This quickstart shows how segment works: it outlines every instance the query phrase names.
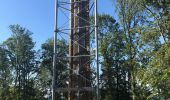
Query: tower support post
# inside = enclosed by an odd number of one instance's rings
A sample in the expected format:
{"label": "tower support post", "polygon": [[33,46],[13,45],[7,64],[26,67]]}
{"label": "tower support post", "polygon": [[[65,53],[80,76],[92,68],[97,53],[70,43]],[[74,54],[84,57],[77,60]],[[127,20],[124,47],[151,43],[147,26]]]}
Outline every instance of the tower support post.
{"label": "tower support post", "polygon": [[96,77],[97,81],[97,92],[96,90],[97,94],[96,92],[97,100],[101,99],[100,98],[99,91],[99,63],[98,50],[98,32],[97,19],[97,0],[94,0],[95,9],[94,14],[95,19],[94,17],[95,21],[95,43],[96,49],[95,53],[96,57],[96,65],[97,73]]}
{"label": "tower support post", "polygon": [[56,60],[57,56],[56,58],[57,50],[57,40],[58,26],[58,0],[55,0],[55,17],[54,21],[55,19],[54,28],[54,40],[53,38],[54,43],[53,41],[54,45],[52,46],[54,46],[53,49],[53,70],[52,85],[52,100],[56,100],[56,95],[55,91],[56,87],[56,66],[57,68],[56,64]]}

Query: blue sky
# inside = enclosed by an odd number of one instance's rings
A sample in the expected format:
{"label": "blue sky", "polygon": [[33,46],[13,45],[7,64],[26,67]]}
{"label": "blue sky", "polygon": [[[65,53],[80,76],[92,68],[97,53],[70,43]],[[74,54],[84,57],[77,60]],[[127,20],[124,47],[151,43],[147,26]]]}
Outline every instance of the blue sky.
{"label": "blue sky", "polygon": [[[13,24],[18,24],[30,30],[33,34],[32,36],[34,41],[36,42],[36,48],[40,48],[41,44],[45,42],[45,41],[53,36],[54,22],[54,0],[0,0],[0,43],[10,37],[11,33],[8,27]],[[112,16],[116,16],[112,0],[98,0],[98,9],[99,13],[109,14]],[[62,23],[60,22],[61,20],[63,21],[64,20],[60,14],[62,13],[60,11],[59,15],[59,27]]]}

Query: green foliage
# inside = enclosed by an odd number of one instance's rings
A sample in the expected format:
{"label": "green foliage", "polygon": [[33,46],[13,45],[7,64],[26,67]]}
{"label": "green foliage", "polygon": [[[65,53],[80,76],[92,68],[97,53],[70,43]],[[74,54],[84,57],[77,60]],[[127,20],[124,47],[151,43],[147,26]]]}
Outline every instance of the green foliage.
{"label": "green foliage", "polygon": [[[41,91],[45,94],[43,95],[47,94],[47,91],[51,89],[52,79],[53,70],[52,69],[53,53],[53,39],[49,39],[44,43],[43,43],[41,47],[42,49],[42,54],[41,59],[42,61],[40,65],[40,69],[38,73],[37,87],[40,87]],[[56,67],[57,65],[56,72],[57,70],[56,74],[57,78],[56,84],[61,87],[65,87],[67,86],[66,82],[68,79],[68,69],[66,63],[67,65],[67,63],[66,59],[62,58],[57,58],[58,60],[56,62]],[[67,46],[66,41],[62,40],[57,40],[57,57],[66,57],[66,55],[68,54],[67,47],[68,49],[68,44]]]}
{"label": "green foliage", "polygon": [[32,75],[36,72],[37,64],[35,58],[35,51],[33,50],[34,46],[35,43],[33,42],[31,36],[30,38],[31,33],[30,31],[18,25],[12,25],[9,27],[12,32],[13,33],[11,37],[4,42],[4,46],[5,45],[7,49],[8,55],[9,60],[7,60],[9,63],[12,70],[12,74],[14,77],[13,83],[14,85],[14,89],[16,97],[16,99],[21,99],[26,98],[28,99],[33,97],[33,93],[32,95],[33,90],[33,86],[30,86],[30,82],[33,82],[30,80],[34,79],[34,76],[36,75]]}
{"label": "green foliage", "polygon": [[101,76],[102,82],[102,99],[105,100],[111,100],[115,99],[117,100],[128,99],[129,97],[129,95],[127,85],[126,76],[127,70],[124,66],[125,60],[124,56],[125,52],[125,36],[119,28],[119,25],[111,16],[107,15],[100,15],[99,18],[100,19],[99,26],[99,32],[101,37],[100,44],[100,48],[99,48],[102,60],[101,63],[101,67],[102,72]]}
{"label": "green foliage", "polygon": [[8,61],[7,51],[3,45],[1,45],[0,48],[0,99],[3,100],[8,100],[12,97],[8,94],[12,94],[10,92],[10,84],[12,83],[11,79],[12,79],[10,67]]}
{"label": "green foliage", "polygon": [[[164,76],[159,75],[159,71],[153,71],[158,68],[155,66],[160,65],[165,67],[169,64],[165,65],[166,64],[162,65],[167,59],[159,58],[157,54],[161,54],[159,56],[164,55],[164,53],[160,52],[160,49],[164,47],[164,43],[168,43],[169,37],[169,24],[168,26],[169,20],[169,1],[167,0],[158,0],[160,1],[154,0],[117,0],[117,7],[119,14],[120,21],[120,25],[123,29],[123,30],[126,35],[126,46],[127,64],[128,65],[125,65],[130,67],[129,71],[129,75],[128,75],[131,87],[131,94],[136,98],[132,98],[133,100],[138,99],[155,98],[159,98],[157,99],[163,98],[167,99],[167,94],[163,92],[163,89],[160,89],[159,85],[157,84],[161,84],[156,80],[166,81],[170,80],[169,79],[164,77],[168,74],[162,75]],[[165,87],[167,83],[161,85],[161,87]],[[166,69],[161,69],[166,73],[167,73]],[[158,63],[158,61],[162,61],[162,64]],[[152,79],[149,83],[147,79]],[[155,86],[151,86],[154,84],[151,82],[154,82]],[[158,96],[157,94],[163,94]],[[162,79],[162,78],[166,80],[160,80]],[[150,67],[153,66],[155,67]]]}
{"label": "green foliage", "polygon": [[[170,62],[169,64],[170,60],[170,55],[169,57],[170,51],[169,44],[166,44],[162,46],[155,54],[152,60],[149,64],[149,66],[146,71],[144,77],[145,75],[144,80],[147,82],[144,84],[149,84],[150,87],[153,88],[152,94],[151,94],[152,96],[156,95],[160,97],[162,97],[166,99],[170,98],[169,95],[170,97],[170,90],[169,92],[170,88],[170,84],[169,86],[170,78]],[[151,99],[151,96],[150,97]]]}

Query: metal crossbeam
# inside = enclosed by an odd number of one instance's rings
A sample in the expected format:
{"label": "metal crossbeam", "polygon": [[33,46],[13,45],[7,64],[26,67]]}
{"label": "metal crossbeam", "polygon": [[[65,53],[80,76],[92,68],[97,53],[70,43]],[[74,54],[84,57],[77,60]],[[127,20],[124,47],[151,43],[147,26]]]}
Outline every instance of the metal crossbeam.
{"label": "metal crossbeam", "polygon": [[95,90],[95,89],[91,87],[87,87],[75,88],[71,88],[67,87],[69,88],[58,88],[57,87],[56,92],[71,92],[72,91],[77,92],[80,91],[78,92],[85,91],[90,91],[91,92]]}

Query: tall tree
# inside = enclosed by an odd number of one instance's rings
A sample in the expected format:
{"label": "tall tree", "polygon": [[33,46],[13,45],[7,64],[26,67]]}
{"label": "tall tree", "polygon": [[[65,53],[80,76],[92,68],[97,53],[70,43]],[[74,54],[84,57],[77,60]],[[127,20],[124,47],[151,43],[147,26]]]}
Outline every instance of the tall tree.
{"label": "tall tree", "polygon": [[[168,66],[169,66],[168,62],[169,62],[168,56],[169,52],[169,29],[170,31],[169,22],[169,17],[170,11],[168,10],[169,8],[170,3],[169,0],[150,0],[152,1],[146,0],[146,1],[143,5],[148,13],[148,18],[151,23],[149,24],[149,28],[146,29],[149,31],[144,31],[145,34],[142,34],[145,47],[145,53],[149,54],[146,56],[149,57],[149,61],[146,65],[147,69],[145,69],[143,75],[145,77],[141,78],[145,86],[149,86],[150,90],[150,94],[146,96],[148,100],[149,99],[169,99],[169,87],[168,83],[170,79],[168,78],[169,76],[169,70],[170,70]],[[146,48],[147,45],[148,50]]]}
{"label": "tall tree", "polygon": [[[53,72],[52,66],[53,52],[53,39],[49,39],[44,43],[43,43],[41,47],[42,49],[42,54],[41,59],[42,61],[40,65],[40,68],[38,76],[39,81],[38,83],[42,90],[45,94],[51,89],[52,80]],[[56,87],[60,87],[61,89],[61,87],[65,88],[69,86],[65,83],[68,81],[68,74],[69,70],[67,66],[67,63],[68,59],[66,59],[66,57],[68,53],[67,49],[68,47],[67,43],[65,42],[67,41],[61,40],[57,40],[57,55],[56,68],[57,70],[56,75],[57,73],[56,82]],[[58,94],[58,99],[60,99],[59,96],[61,94]]]}
{"label": "tall tree", "polygon": [[28,100],[33,98],[35,94],[34,93],[34,83],[31,81],[33,81],[36,68],[35,51],[34,49],[33,51],[34,45],[35,44],[32,40],[31,36],[29,35],[33,34],[28,30],[24,28],[19,25],[10,25],[10,27],[9,27],[13,34],[12,35],[9,39],[4,42],[4,43],[6,46],[9,53],[10,65],[13,69],[13,74],[15,77],[14,76],[15,90],[15,96],[17,100],[26,99]]}
{"label": "tall tree", "polygon": [[143,9],[143,8],[142,4],[143,0],[117,0],[117,7],[119,15],[120,21],[120,26],[122,27],[123,31],[126,36],[126,55],[127,63],[126,65],[129,71],[128,73],[129,89],[130,93],[131,91],[132,99],[135,100],[137,96],[136,90],[137,92],[136,86],[137,82],[136,77],[137,72],[136,74],[137,67],[139,67],[139,65],[136,58],[137,57],[138,49],[138,42],[139,32],[135,30],[137,30],[139,25],[142,24],[143,18],[143,13],[142,15]]}
{"label": "tall tree", "polygon": [[99,15],[98,17],[100,21],[98,24],[99,28],[100,40],[100,58],[102,59],[101,64],[102,69],[101,67],[102,75],[101,73],[102,90],[101,88],[102,99],[106,100],[110,100],[114,99],[119,100],[124,100],[129,98],[129,94],[127,90],[127,82],[126,77],[127,69],[125,66],[124,68],[125,60],[124,56],[125,52],[125,36],[119,28],[119,25],[114,18],[109,15]]}

